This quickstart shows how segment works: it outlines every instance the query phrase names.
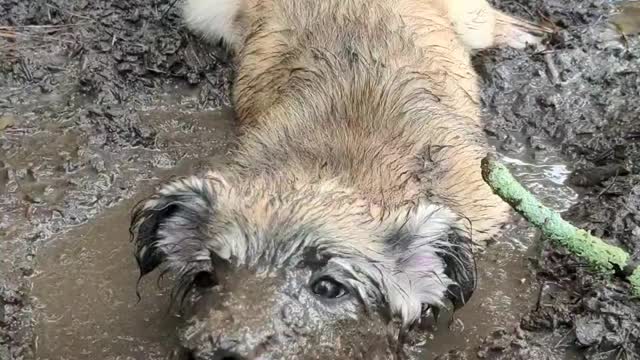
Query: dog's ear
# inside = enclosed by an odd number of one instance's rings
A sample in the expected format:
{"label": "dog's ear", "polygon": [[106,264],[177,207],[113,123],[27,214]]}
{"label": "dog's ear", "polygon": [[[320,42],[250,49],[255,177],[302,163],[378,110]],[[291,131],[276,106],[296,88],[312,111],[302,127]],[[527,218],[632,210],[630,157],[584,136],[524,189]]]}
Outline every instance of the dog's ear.
{"label": "dog's ear", "polygon": [[475,289],[475,266],[469,238],[464,236],[465,232],[459,226],[460,217],[444,206],[429,204],[419,204],[410,211],[396,215],[391,231],[386,238],[387,255],[395,261],[396,278],[404,280],[408,296],[421,304],[440,306],[445,298],[450,299],[455,307],[459,308],[468,300]]}
{"label": "dog's ear", "polygon": [[475,291],[477,283],[477,276],[472,241],[468,231],[460,229],[453,229],[448,236],[448,242],[441,252],[441,256],[445,264],[445,274],[454,282],[448,286],[447,292],[447,296],[452,303],[455,309],[461,308],[468,302]]}
{"label": "dog's ear", "polygon": [[213,220],[216,212],[217,194],[216,190],[218,181],[213,177],[193,177],[176,180],[165,185],[151,197],[138,204],[133,210],[130,228],[131,237],[135,247],[135,255],[140,271],[140,275],[144,276],[162,264],[170,268],[182,271],[189,267],[193,267],[199,264],[204,267],[210,267],[211,261],[211,254],[206,245],[207,239],[207,229]]}

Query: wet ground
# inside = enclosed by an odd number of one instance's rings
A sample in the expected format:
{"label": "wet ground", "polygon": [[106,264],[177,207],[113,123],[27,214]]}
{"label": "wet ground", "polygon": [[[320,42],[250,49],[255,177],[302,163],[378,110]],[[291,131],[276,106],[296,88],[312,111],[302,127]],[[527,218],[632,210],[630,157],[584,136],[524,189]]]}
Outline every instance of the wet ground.
{"label": "wet ground", "polygon": [[[231,71],[221,50],[204,46],[182,28],[175,9],[168,10],[170,1],[126,0],[46,0],[38,1],[0,0],[0,297],[0,359],[165,359],[173,348],[173,328],[179,319],[168,313],[164,288],[147,279],[141,286],[143,297],[138,304],[135,292],[136,271],[128,240],[128,212],[132,204],[165,178],[221,164],[234,131],[231,114],[226,109]],[[503,0],[498,6],[521,16],[548,22],[558,28],[544,51],[489,50],[475,57],[476,68],[482,76],[488,124],[486,131],[514,172],[548,204],[564,212],[569,220],[632,252],[640,251],[640,47],[633,18],[625,17],[616,30],[610,24],[620,3],[602,0]],[[479,256],[480,286],[472,301],[448,323],[441,324],[425,342],[422,359],[640,359],[640,301],[631,299],[625,282],[594,276],[581,262],[550,246],[518,219],[506,234]]]}

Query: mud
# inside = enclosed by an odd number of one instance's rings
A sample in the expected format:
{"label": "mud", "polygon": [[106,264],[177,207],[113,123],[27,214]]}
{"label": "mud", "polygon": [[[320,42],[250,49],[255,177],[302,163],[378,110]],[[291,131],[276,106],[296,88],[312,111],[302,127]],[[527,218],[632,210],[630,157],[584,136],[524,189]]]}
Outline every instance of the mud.
{"label": "mud", "polygon": [[[134,286],[137,278],[126,231],[129,206],[165,177],[220,164],[233,134],[232,115],[217,112],[227,101],[232,71],[222,50],[204,45],[184,30],[170,1],[116,0],[48,0],[38,1],[0,0],[0,297],[0,359],[103,359],[165,358],[173,349],[173,329],[178,319],[166,310],[163,288],[143,282],[143,300],[138,304]],[[569,220],[633,252],[640,252],[640,43],[632,31],[624,38],[610,23],[619,2],[600,0],[520,0],[500,2],[499,7],[521,16],[548,22],[558,28],[544,51],[489,50],[473,59],[483,79],[483,105],[487,114],[486,131],[511,167],[544,201],[563,211]],[[421,359],[640,359],[640,301],[631,299],[625,282],[594,276],[581,262],[549,245],[519,219],[505,236],[479,256],[480,286],[471,303],[440,325],[424,343]]]}
{"label": "mud", "polygon": [[57,240],[53,248],[47,250],[40,258],[38,271],[34,277],[32,294],[36,311],[34,319],[36,323],[34,345],[35,357],[39,359],[119,359],[123,358],[142,359],[162,359],[177,345],[173,331],[179,322],[179,318],[167,313],[168,295],[152,282],[143,284],[140,288],[144,295],[140,302],[136,302],[135,288],[130,285],[137,280],[138,271],[127,243],[127,229],[121,224],[126,224],[129,202],[124,202],[108,211],[82,229],[78,229]]}

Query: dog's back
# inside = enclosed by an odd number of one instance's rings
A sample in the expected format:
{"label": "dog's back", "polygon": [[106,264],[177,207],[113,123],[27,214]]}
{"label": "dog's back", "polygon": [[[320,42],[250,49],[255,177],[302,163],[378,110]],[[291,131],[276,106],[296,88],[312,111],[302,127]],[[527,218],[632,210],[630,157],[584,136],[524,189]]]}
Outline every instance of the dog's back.
{"label": "dog's back", "polygon": [[497,226],[505,219],[506,206],[493,195],[480,177],[479,160],[489,151],[481,130],[477,80],[469,60],[469,49],[496,44],[499,14],[483,1],[403,0],[192,0],[186,8],[186,18],[191,28],[211,38],[222,37],[236,55],[237,75],[234,92],[235,109],[245,131],[236,161],[242,165],[242,176],[259,178],[264,174],[272,174],[263,181],[302,181],[306,178],[335,178],[370,201],[374,213],[409,205],[424,197],[448,205],[471,221],[477,240],[493,235]]}
{"label": "dog's back", "polygon": [[[320,83],[322,88],[326,88],[325,82],[334,81],[336,87],[349,80],[366,80],[346,78],[351,75],[361,75],[378,82],[401,71],[428,81],[412,84],[437,96],[454,111],[477,119],[476,98],[476,81],[462,37],[456,36],[454,24],[449,20],[446,2],[439,0],[323,0],[191,0],[186,9],[186,21],[199,32],[213,38],[221,37],[236,53],[239,66],[235,97],[237,110],[242,121],[254,120],[276,103],[284,102],[288,96],[299,96],[296,92]],[[314,80],[313,75],[327,78]],[[492,36],[490,30],[484,36]]]}

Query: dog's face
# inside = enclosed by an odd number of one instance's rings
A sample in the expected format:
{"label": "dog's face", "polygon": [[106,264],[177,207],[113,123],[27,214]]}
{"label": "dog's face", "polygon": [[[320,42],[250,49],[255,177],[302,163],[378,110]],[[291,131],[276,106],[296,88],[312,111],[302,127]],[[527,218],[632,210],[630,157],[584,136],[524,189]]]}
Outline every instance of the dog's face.
{"label": "dog's face", "polygon": [[222,176],[210,174],[204,177],[192,177],[171,182],[134,210],[131,228],[136,246],[136,256],[143,276],[159,266],[175,273],[177,279],[176,296],[187,296],[190,316],[180,335],[183,346],[197,359],[225,359],[392,358],[396,355],[398,334],[419,322],[426,308],[441,305],[448,298],[459,307],[472,293],[475,283],[470,241],[457,226],[458,218],[444,206],[422,203],[392,214],[374,215],[368,202],[330,182],[305,185],[266,185],[257,181],[244,185],[230,185]]}

